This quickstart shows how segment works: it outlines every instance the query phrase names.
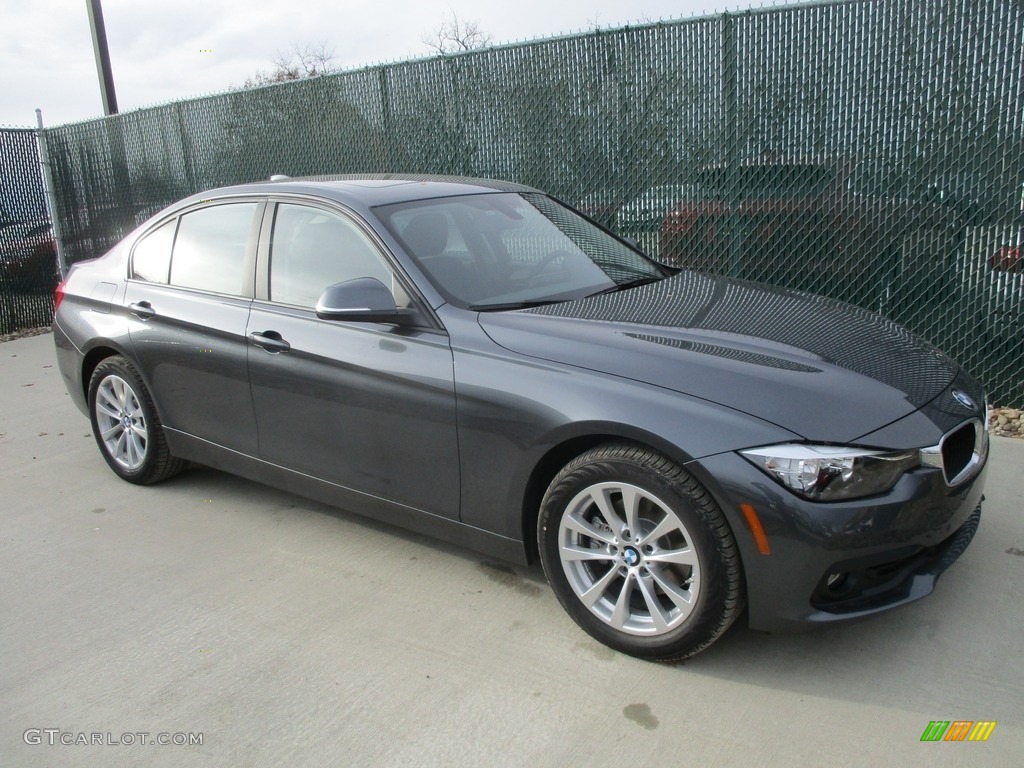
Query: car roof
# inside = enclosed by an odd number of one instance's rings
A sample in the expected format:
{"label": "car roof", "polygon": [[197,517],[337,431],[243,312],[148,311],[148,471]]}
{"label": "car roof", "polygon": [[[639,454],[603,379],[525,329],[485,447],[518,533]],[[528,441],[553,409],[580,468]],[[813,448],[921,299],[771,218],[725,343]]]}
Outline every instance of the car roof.
{"label": "car roof", "polygon": [[298,178],[276,177],[268,181],[249,183],[221,188],[197,194],[190,201],[210,199],[216,197],[244,194],[278,194],[283,193],[312,195],[328,198],[357,207],[372,207],[432,198],[500,192],[539,192],[534,188],[506,181],[455,176],[388,174],[353,174],[314,176]]}

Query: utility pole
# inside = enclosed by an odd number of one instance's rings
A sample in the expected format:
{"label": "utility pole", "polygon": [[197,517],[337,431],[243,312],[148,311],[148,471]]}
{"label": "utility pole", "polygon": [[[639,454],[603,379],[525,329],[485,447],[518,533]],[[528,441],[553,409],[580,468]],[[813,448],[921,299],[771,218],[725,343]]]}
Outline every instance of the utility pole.
{"label": "utility pole", "polygon": [[104,111],[105,115],[109,116],[118,113],[117,105],[107,41],[100,0],[86,0],[88,10],[97,69]]}

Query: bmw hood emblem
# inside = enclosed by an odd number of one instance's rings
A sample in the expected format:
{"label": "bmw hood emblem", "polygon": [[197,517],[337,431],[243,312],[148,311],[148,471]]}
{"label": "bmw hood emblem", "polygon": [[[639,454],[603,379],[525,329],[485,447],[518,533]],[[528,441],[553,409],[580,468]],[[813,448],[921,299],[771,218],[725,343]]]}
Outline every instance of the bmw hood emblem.
{"label": "bmw hood emblem", "polygon": [[969,410],[973,411],[977,406],[971,397],[965,393],[955,388],[952,392],[952,396],[962,405]]}

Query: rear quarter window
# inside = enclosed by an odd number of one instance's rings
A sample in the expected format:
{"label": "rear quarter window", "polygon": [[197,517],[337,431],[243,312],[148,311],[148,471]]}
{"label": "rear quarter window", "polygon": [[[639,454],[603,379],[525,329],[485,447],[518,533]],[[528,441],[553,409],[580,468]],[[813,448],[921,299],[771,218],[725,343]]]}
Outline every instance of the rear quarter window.
{"label": "rear quarter window", "polygon": [[135,245],[132,256],[131,278],[150,282],[166,284],[168,281],[171,255],[177,218],[164,224],[142,237]]}

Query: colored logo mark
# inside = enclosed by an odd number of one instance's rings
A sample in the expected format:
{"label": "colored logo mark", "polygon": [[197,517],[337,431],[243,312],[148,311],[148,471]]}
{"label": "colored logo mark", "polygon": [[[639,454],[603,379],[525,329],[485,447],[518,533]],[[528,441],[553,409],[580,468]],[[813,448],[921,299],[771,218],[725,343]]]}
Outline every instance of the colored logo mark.
{"label": "colored logo mark", "polygon": [[930,721],[919,741],[987,741],[991,735],[997,723],[996,721]]}
{"label": "colored logo mark", "polygon": [[952,395],[961,405],[970,410],[974,410],[976,406],[972,398],[965,393],[957,389],[952,390]]}

